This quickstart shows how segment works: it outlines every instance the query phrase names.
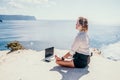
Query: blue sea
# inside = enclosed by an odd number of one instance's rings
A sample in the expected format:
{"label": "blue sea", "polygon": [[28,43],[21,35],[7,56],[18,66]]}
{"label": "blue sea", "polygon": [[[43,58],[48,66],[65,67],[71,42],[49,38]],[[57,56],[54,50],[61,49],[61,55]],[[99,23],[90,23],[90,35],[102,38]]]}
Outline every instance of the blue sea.
{"label": "blue sea", "polygon": [[[30,49],[37,50],[39,51],[49,47],[51,47],[53,46],[58,49],[70,49],[71,46],[74,39],[78,32],[75,28],[76,21],[68,20],[38,20],[34,21],[16,20],[7,20],[9,21],[4,21],[1,23],[0,24],[0,50],[7,50],[7,48],[5,47],[9,42],[17,40],[17,41],[21,41],[20,42],[25,48]],[[101,25],[93,24],[89,23],[89,32],[88,32],[90,39],[90,47],[96,48],[100,49],[103,53],[103,55],[109,58],[116,60],[120,60],[120,26],[116,25]]]}

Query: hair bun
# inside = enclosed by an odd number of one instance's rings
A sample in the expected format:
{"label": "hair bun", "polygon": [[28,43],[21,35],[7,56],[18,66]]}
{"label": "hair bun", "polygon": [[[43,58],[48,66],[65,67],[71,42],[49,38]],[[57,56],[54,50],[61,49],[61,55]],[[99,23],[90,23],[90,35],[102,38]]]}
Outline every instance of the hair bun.
{"label": "hair bun", "polygon": [[88,23],[87,19],[83,17],[79,17],[79,23],[81,26],[85,26],[89,24]]}
{"label": "hair bun", "polygon": [[82,26],[81,32],[82,31],[88,31],[88,20],[87,19],[83,17],[79,17],[77,23],[78,21],[78,24]]}

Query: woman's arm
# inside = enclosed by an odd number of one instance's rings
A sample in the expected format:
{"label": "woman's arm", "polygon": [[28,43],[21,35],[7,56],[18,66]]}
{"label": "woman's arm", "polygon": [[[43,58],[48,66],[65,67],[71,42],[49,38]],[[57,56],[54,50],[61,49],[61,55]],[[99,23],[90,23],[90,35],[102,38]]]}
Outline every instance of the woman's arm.
{"label": "woman's arm", "polygon": [[79,35],[77,35],[71,47],[70,54],[72,55],[76,52],[80,45],[81,41]]}
{"label": "woman's arm", "polygon": [[64,62],[65,58],[71,57],[69,56],[73,56],[69,53],[71,52],[66,53],[62,58],[61,58],[56,55],[55,56],[56,60],[59,61],[63,60]]}
{"label": "woman's arm", "polygon": [[71,53],[69,52],[67,53],[63,56],[63,58],[67,58],[73,55],[69,54]]}

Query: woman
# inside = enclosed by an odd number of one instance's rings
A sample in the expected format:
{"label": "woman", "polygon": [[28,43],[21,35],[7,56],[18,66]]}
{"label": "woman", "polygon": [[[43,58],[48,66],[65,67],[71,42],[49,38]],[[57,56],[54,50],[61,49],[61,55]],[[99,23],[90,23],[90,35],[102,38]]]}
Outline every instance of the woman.
{"label": "woman", "polygon": [[[77,21],[76,28],[79,32],[75,39],[73,44],[71,48],[71,51],[66,54],[61,58],[56,55],[55,54],[56,62],[57,64],[61,66],[75,68],[85,68],[88,64],[90,61],[89,45],[89,38],[87,34],[88,30],[88,23],[87,19],[83,17],[79,17]],[[73,56],[72,57],[74,58],[70,61],[69,61],[64,60],[69,57]]]}

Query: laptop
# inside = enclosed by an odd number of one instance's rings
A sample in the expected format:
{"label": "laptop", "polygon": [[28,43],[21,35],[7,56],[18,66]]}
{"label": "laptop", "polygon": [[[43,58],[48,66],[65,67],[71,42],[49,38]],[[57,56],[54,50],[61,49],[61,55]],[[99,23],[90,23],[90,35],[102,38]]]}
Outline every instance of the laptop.
{"label": "laptop", "polygon": [[54,53],[54,47],[49,47],[51,48],[46,48],[45,51],[45,57],[44,61],[46,62],[50,62],[52,60]]}

